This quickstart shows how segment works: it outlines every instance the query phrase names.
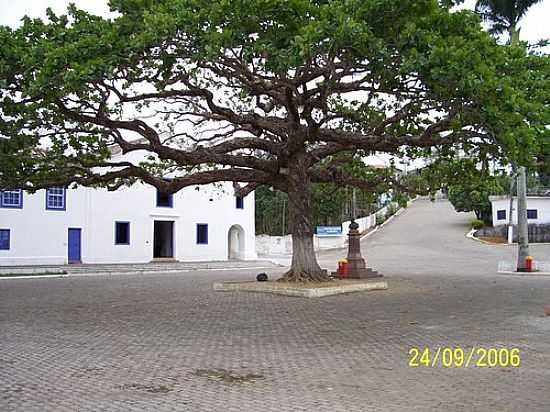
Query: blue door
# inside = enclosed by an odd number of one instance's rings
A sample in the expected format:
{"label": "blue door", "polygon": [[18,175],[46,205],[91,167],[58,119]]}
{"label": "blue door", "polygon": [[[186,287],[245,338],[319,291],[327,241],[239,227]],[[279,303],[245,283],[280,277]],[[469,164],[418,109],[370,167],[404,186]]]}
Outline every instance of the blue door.
{"label": "blue door", "polygon": [[73,228],[68,228],[68,263],[81,263],[81,229]]}

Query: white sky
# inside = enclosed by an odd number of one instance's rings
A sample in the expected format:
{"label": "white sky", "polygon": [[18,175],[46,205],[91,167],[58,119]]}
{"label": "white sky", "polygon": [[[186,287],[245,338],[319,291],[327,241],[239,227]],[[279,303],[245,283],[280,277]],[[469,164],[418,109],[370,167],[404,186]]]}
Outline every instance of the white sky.
{"label": "white sky", "polygon": [[[519,25],[521,29],[520,36],[523,41],[536,42],[539,40],[550,39],[550,24],[548,23],[550,20],[550,0],[545,0],[540,3],[533,5],[523,19],[521,20]],[[466,0],[463,6],[472,10],[477,0]],[[0,3],[4,0],[0,0]]]}
{"label": "white sky", "polygon": [[[20,23],[21,18],[25,15],[32,17],[45,17],[45,9],[50,6],[57,15],[64,12],[69,3],[74,3],[80,8],[96,14],[107,16],[109,13],[109,8],[107,4],[107,0],[0,0],[0,25],[7,25],[13,27],[17,27]],[[535,42],[542,39],[550,39],[550,0],[545,0],[540,3],[533,6],[521,22],[521,38],[530,42]],[[464,7],[473,8],[476,0],[466,0]]]}
{"label": "white sky", "polygon": [[14,28],[20,25],[21,18],[26,15],[33,18],[46,18],[46,8],[50,7],[57,14],[62,14],[66,12],[67,7],[70,3],[74,3],[80,8],[92,13],[106,16],[110,13],[107,0],[0,0],[0,25],[7,25]]}

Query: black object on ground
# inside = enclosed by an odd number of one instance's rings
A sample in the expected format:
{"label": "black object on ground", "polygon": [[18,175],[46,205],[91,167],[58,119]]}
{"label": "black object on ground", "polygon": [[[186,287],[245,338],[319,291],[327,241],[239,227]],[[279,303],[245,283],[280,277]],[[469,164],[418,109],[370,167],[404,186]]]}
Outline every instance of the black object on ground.
{"label": "black object on ground", "polygon": [[261,282],[269,280],[268,279],[268,277],[266,273],[262,272],[263,273],[259,273],[256,277],[257,281]]}

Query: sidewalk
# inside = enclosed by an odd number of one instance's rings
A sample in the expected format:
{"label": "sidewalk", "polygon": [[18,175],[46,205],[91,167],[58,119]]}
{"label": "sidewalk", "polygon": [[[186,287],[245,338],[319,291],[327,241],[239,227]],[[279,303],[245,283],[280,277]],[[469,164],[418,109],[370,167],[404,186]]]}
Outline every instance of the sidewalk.
{"label": "sidewalk", "polygon": [[12,275],[16,276],[32,274],[37,275],[41,274],[54,275],[59,275],[66,274],[73,276],[110,275],[139,274],[173,273],[182,272],[213,270],[219,271],[241,269],[263,269],[276,268],[277,264],[269,260],[250,260],[248,261],[209,261],[187,262],[155,262],[140,264],[88,264],[66,265],[30,266],[10,266],[0,267],[0,276]]}

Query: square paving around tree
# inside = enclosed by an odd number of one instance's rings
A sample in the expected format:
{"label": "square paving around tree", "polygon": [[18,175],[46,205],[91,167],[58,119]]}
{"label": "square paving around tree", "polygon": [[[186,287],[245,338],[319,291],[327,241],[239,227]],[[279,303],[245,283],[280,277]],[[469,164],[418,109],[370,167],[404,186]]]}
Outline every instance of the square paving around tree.
{"label": "square paving around tree", "polygon": [[297,282],[267,281],[263,282],[253,281],[235,281],[217,282],[213,284],[213,290],[220,292],[245,292],[268,293],[289,296],[310,298],[331,296],[341,294],[388,289],[388,283],[384,280],[368,280],[336,279],[329,282],[305,282],[301,283]]}

